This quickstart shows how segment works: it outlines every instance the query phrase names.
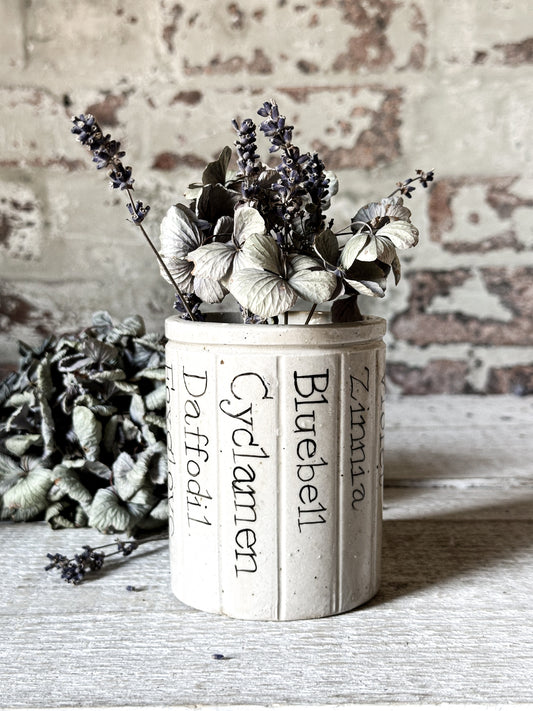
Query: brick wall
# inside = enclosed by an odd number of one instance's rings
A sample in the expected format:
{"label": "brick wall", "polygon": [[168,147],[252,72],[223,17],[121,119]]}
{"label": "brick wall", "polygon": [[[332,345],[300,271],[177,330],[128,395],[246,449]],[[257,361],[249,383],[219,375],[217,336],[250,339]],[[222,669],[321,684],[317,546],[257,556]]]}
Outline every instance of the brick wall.
{"label": "brick wall", "polygon": [[346,223],[362,203],[383,196],[417,168],[436,169],[438,180],[429,192],[418,191],[409,205],[422,234],[421,244],[403,259],[404,281],[383,300],[365,300],[365,310],[389,318],[389,387],[406,393],[533,392],[533,81],[533,12],[529,0],[195,0],[1,0],[0,27],[3,60],[0,73],[0,364],[16,363],[16,338],[36,343],[45,333],[87,325],[94,310],[105,308],[118,318],[134,312],[142,313],[151,329],[160,330],[173,299],[145,245],[127,221],[121,196],[111,192],[70,133],[69,115],[90,110],[127,149],[127,163],[134,166],[138,196],[153,207],[146,225],[156,238],[160,217],[221,147],[233,141],[230,118],[251,116],[264,99],[274,97],[297,129],[297,142],[305,149],[318,149],[328,167],[338,172],[341,188],[333,209],[337,224]]}

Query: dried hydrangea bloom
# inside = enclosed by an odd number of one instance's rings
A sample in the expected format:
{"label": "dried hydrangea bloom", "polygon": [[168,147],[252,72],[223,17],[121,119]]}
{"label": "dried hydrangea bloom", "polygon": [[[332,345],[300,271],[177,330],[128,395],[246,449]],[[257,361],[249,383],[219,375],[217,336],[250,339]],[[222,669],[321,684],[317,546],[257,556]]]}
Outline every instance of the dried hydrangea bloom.
{"label": "dried hydrangea bloom", "polygon": [[298,297],[313,303],[321,303],[331,298],[337,286],[337,279],[335,275],[325,270],[318,260],[303,254],[293,253],[286,256],[276,242],[268,235],[256,234],[249,238],[243,246],[243,251],[249,262],[250,266],[235,272],[229,281],[228,287],[230,292],[245,309],[262,318],[269,318],[279,316],[288,311],[295,303]]}
{"label": "dried hydrangea bloom", "polygon": [[352,221],[352,224],[365,223],[369,225],[375,231],[388,222],[397,220],[410,221],[411,213],[409,209],[404,206],[402,197],[387,197],[378,202],[372,202],[359,209]]}
{"label": "dried hydrangea bloom", "polygon": [[195,277],[221,281],[227,280],[233,272],[247,266],[246,258],[243,252],[243,247],[247,239],[256,234],[265,234],[265,223],[259,212],[251,207],[243,206],[236,210],[232,226],[233,230],[232,235],[229,241],[208,243],[189,253],[188,258],[193,264],[193,273]]}
{"label": "dried hydrangea bloom", "polygon": [[398,264],[396,249],[405,249],[415,246],[418,241],[419,230],[410,222],[411,213],[403,204],[402,197],[388,197],[377,203],[370,203],[359,210],[353,219],[352,224],[352,230],[359,228],[358,232],[346,243],[341,256],[341,265],[347,269],[353,264],[355,260],[369,262],[378,260],[395,268]]}

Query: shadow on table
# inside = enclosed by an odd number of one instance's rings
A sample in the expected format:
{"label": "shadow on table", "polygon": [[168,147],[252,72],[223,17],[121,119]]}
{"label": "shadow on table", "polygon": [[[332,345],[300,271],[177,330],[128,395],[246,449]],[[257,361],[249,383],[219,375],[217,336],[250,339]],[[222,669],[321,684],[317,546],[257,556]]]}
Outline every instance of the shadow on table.
{"label": "shadow on table", "polygon": [[[530,491],[521,492],[515,488],[514,496],[488,505],[468,506],[468,489],[464,492],[465,506],[450,512],[428,511],[427,515],[413,514],[413,518],[384,520],[383,538],[382,583],[379,593],[368,605],[377,605],[434,586],[461,579],[466,581],[480,575],[490,578],[505,568],[508,572],[515,569],[517,585],[522,576],[519,568],[528,558],[527,554],[533,547],[533,496]],[[494,584],[502,582],[498,577],[494,577]],[[446,496],[447,489],[443,488],[442,495]],[[415,495],[411,488],[410,495]]]}
{"label": "shadow on table", "polygon": [[114,570],[124,564],[128,565],[130,560],[137,560],[150,557],[154,555],[160,556],[162,549],[168,548],[168,539],[164,539],[144,544],[146,547],[140,547],[131,554],[127,556],[119,555],[114,556],[105,562],[104,566],[99,570],[91,573],[92,579],[96,580],[104,577],[109,574]]}
{"label": "shadow on table", "polygon": [[[495,478],[494,470],[495,466],[494,458],[490,456],[490,453],[480,454],[474,457],[469,453],[464,451],[454,451],[450,446],[450,449],[437,451],[392,449],[385,452],[384,463],[385,481],[393,485],[395,481],[408,481],[428,479],[450,479]],[[502,471],[502,477],[508,472]]]}

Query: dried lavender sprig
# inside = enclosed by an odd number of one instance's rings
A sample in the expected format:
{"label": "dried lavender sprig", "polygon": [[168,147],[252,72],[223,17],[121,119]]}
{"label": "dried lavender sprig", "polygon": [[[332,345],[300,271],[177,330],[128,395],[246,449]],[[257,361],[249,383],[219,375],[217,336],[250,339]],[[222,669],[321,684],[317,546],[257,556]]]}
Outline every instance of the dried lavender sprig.
{"label": "dried lavender sprig", "polygon": [[109,168],[108,176],[111,180],[112,187],[124,190],[133,188],[132,170],[130,166],[125,167],[122,162],[125,152],[120,150],[120,142],[112,140],[109,134],[105,135],[92,114],[81,115],[72,117],[73,126],[70,131],[77,136],[77,140],[88,148],[93,153],[93,160],[97,165],[97,169]]}
{"label": "dried lavender sprig", "polygon": [[[52,554],[48,552],[47,557],[50,562],[45,568],[46,571],[57,569],[61,574],[61,578],[67,582],[78,585],[82,583],[88,573],[100,570],[108,558],[117,555],[128,556],[136,550],[141,544],[168,539],[168,534],[143,539],[122,541],[118,539],[113,543],[95,547],[86,545],[82,546],[82,552],[76,554],[71,558],[58,553]],[[104,553],[103,550],[110,547],[117,549],[110,553]]]}
{"label": "dried lavender sprig", "polygon": [[241,191],[244,199],[250,204],[255,206],[260,199],[260,187],[257,180],[261,172],[262,168],[258,161],[260,157],[257,152],[256,135],[256,126],[252,119],[248,118],[243,120],[240,124],[234,119],[231,124],[238,134],[235,143],[237,154],[237,165],[243,177],[241,185]]}
{"label": "dried lavender sprig", "polygon": [[321,230],[324,226],[325,218],[322,209],[322,202],[327,195],[330,180],[326,177],[324,164],[319,157],[317,153],[314,153],[305,167],[306,180],[305,181],[305,188],[312,201],[312,213],[309,209],[312,219],[313,230],[317,232]]}
{"label": "dried lavender sprig", "polygon": [[[285,233],[285,241],[291,233],[290,227],[296,219],[303,218],[303,199],[307,192],[305,185],[307,177],[305,167],[310,159],[310,154],[301,154],[299,148],[292,143],[292,134],[293,126],[287,125],[285,116],[280,115],[276,102],[264,102],[263,106],[256,112],[265,119],[260,125],[260,129],[270,140],[272,144],[269,152],[282,151],[281,163],[275,168],[280,176],[279,182],[271,186],[277,192],[278,200],[276,207],[282,234]],[[278,239],[282,247],[291,246],[283,243],[283,239]]]}
{"label": "dried lavender sprig", "polygon": [[257,153],[256,136],[256,126],[252,120],[248,118],[239,123],[234,119],[232,124],[238,135],[234,144],[236,147],[238,159],[237,164],[244,176],[248,178],[257,174],[260,172],[260,167],[256,164],[259,157]]}
{"label": "dried lavender sprig", "polygon": [[97,165],[97,169],[109,168],[108,176],[114,189],[126,190],[129,198],[128,209],[132,218],[132,222],[139,228],[163,270],[169,279],[175,290],[177,295],[184,303],[185,309],[190,319],[196,321],[195,317],[188,307],[183,294],[174,279],[163,259],[145,229],[142,223],[148,213],[150,206],[134,200],[132,194],[133,187],[132,170],[129,166],[125,167],[122,162],[125,152],[120,150],[120,142],[112,140],[109,134],[105,135],[95,118],[92,114],[81,115],[72,117],[73,126],[70,131],[77,136],[77,140],[88,148],[93,153],[93,160]]}
{"label": "dried lavender sprig", "polygon": [[270,102],[266,101],[257,113],[266,120],[260,124],[260,129],[270,140],[272,144],[269,152],[275,152],[284,146],[292,143],[292,132],[295,126],[286,125],[286,116],[280,115],[278,106],[275,101]]}

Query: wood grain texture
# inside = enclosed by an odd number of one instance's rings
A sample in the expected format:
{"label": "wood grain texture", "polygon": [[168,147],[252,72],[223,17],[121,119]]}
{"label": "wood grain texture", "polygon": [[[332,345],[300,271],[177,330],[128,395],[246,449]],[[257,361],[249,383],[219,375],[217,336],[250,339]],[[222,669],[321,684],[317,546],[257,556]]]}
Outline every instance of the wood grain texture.
{"label": "wood grain texture", "polygon": [[[388,402],[383,574],[381,589],[375,599],[355,612],[321,620],[277,623],[243,622],[195,611],[177,602],[170,592],[166,543],[151,543],[124,563],[110,561],[97,577],[75,589],[44,570],[46,552],[73,552],[83,544],[109,540],[92,530],[52,531],[44,524],[0,524],[0,708],[143,706],[149,708],[195,706],[299,706],[370,704],[375,708],[388,704],[423,705],[449,703],[512,705],[533,702],[533,497],[532,448],[533,398],[489,397],[445,397],[411,398]],[[520,447],[509,446],[509,439],[495,440],[493,422]],[[492,453],[480,464],[479,451]],[[225,660],[212,659],[212,654],[224,654]],[[446,455],[447,468],[437,464]]]}

